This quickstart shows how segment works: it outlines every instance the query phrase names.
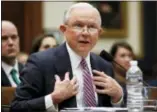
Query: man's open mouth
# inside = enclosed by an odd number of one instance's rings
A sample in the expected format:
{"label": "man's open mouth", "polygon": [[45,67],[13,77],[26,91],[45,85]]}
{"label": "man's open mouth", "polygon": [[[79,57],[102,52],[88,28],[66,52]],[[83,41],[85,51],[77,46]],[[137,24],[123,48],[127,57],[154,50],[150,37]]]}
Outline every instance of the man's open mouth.
{"label": "man's open mouth", "polygon": [[88,44],[90,42],[86,41],[79,41],[79,43]]}

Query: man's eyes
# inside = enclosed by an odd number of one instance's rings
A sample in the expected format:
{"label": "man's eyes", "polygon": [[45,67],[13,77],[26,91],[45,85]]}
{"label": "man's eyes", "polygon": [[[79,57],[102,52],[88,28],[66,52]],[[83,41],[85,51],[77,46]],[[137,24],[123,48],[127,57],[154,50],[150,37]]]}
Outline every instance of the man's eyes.
{"label": "man's eyes", "polygon": [[12,35],[11,37],[13,40],[19,37],[16,35]]}
{"label": "man's eyes", "polygon": [[73,27],[83,27],[83,25],[81,24],[74,24]]}
{"label": "man's eyes", "polygon": [[13,35],[11,36],[2,36],[2,40],[8,40],[10,38],[14,40],[19,37],[17,35]]}
{"label": "man's eyes", "polygon": [[97,27],[93,25],[89,25],[88,28],[95,28]]}
{"label": "man's eyes", "polygon": [[[74,26],[73,24],[73,27],[82,28],[86,25],[79,24],[75,24]],[[96,26],[92,25],[88,25],[87,28],[96,28]]]}

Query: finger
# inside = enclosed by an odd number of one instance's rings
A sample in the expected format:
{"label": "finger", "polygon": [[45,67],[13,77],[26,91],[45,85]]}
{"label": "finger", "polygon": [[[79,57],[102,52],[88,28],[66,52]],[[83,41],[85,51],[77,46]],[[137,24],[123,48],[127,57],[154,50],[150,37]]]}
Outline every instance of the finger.
{"label": "finger", "polygon": [[59,76],[57,75],[55,75],[55,78],[56,82],[60,82],[61,80]]}
{"label": "finger", "polygon": [[66,72],[65,75],[64,80],[69,80],[69,72]]}
{"label": "finger", "polygon": [[94,83],[97,87],[98,86],[105,88],[107,87],[107,84],[103,82],[94,81]]}
{"label": "finger", "polygon": [[102,94],[104,94],[104,90],[100,89],[96,89],[96,92]]}
{"label": "finger", "polygon": [[99,76],[101,76],[107,78],[109,76],[107,75],[103,72],[101,72],[97,70],[93,70],[93,73]]}
{"label": "finger", "polygon": [[97,89],[96,88],[96,92],[101,94],[105,94],[109,95],[109,93],[110,91],[106,89],[107,90]]}
{"label": "finger", "polygon": [[78,92],[79,91],[75,91],[74,90],[73,95],[76,95]]}
{"label": "finger", "polygon": [[76,77],[73,77],[71,81],[72,86],[73,85],[77,83],[77,81]]}
{"label": "finger", "polygon": [[111,96],[111,92],[110,89],[105,89],[104,92],[104,94],[109,94],[107,95]]}
{"label": "finger", "polygon": [[78,90],[79,86],[80,85],[76,84],[73,86],[73,90],[76,91]]}
{"label": "finger", "polygon": [[96,81],[102,82],[106,82],[106,78],[98,76],[93,76],[93,80]]}

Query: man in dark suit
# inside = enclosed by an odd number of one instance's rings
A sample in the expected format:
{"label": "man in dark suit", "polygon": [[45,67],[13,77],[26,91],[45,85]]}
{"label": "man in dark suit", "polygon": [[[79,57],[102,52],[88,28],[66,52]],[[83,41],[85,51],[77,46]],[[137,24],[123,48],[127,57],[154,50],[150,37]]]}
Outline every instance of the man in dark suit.
{"label": "man in dark suit", "polygon": [[[2,83],[1,81],[1,86],[6,87],[15,87],[18,85],[15,83],[17,85],[12,84],[12,80],[11,82],[10,78],[8,78],[6,73],[4,69],[3,68],[2,66],[1,69],[1,79]],[[18,72],[19,70],[17,77],[19,77],[21,70],[22,72],[23,67],[24,66],[20,63],[17,64],[18,68]]]}
{"label": "man in dark suit", "polygon": [[111,64],[104,60],[98,56],[90,52],[95,45],[101,32],[101,22],[100,15],[96,8],[87,3],[78,3],[73,5],[69,8],[65,14],[64,20],[64,24],[60,26],[60,29],[63,33],[66,39],[66,42],[58,47],[34,54],[31,55],[20,77],[21,83],[16,90],[16,97],[13,102],[11,106],[11,110],[27,110],[25,111],[37,110],[56,111],[65,108],[76,107],[80,108],[81,107],[110,106],[120,106],[123,100],[123,93],[122,89],[118,83],[112,78],[113,74],[112,68]]}
{"label": "man in dark suit", "polygon": [[2,42],[1,46],[2,50],[2,65],[1,70],[2,68],[1,75],[2,80],[1,78],[2,83],[1,86],[9,86],[16,87],[20,82],[19,77],[19,73],[22,69],[23,68],[22,64],[18,63],[17,58],[16,60],[17,55],[19,52],[19,39],[18,32],[16,27],[12,22],[4,20],[2,20],[2,34],[1,38]]}

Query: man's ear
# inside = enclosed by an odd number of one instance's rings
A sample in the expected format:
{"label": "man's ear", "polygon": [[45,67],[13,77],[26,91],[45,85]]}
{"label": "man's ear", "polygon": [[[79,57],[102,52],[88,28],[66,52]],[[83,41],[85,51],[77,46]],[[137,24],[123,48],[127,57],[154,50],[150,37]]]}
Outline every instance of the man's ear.
{"label": "man's ear", "polygon": [[63,25],[60,25],[60,30],[63,34],[66,30],[66,27],[63,23]]}
{"label": "man's ear", "polygon": [[99,35],[103,35],[101,34],[105,32],[104,31],[102,27],[99,31]]}

